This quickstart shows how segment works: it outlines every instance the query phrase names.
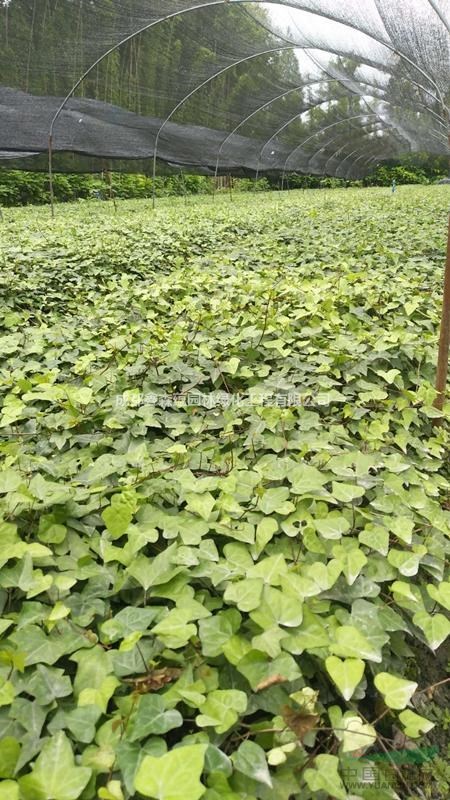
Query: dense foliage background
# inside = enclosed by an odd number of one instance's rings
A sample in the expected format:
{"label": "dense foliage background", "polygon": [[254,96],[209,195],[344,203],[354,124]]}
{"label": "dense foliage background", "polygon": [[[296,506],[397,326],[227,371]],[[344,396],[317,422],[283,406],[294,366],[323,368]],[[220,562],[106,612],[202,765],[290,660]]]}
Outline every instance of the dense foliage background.
{"label": "dense foliage background", "polygon": [[[398,185],[434,183],[447,175],[447,159],[434,157],[423,154],[415,154],[404,159],[401,164],[387,163],[376,168],[363,181],[353,182],[325,176],[289,174],[284,183],[284,188],[336,188],[346,186],[389,186],[394,178]],[[153,191],[153,179],[145,175],[112,173],[102,175],[58,174],[53,178],[56,201],[65,202],[95,197],[123,199],[151,198]],[[50,202],[48,178],[45,174],[13,170],[0,169],[0,204],[6,207],[32,204],[39,205]],[[155,192],[157,196],[180,196],[188,194],[213,194],[215,187],[214,179],[204,176],[180,174],[156,177]],[[270,189],[279,190],[282,178],[269,176],[258,180],[247,178],[232,178],[234,191],[249,191]],[[219,189],[227,191],[230,182],[227,178],[219,180]]]}
{"label": "dense foliage background", "polygon": [[153,215],[140,202],[86,203],[61,207],[52,221],[46,209],[6,209],[0,231],[2,311],[0,318],[0,796],[1,800],[174,800],[386,800],[448,797],[446,643],[450,631],[448,561],[450,526],[449,405],[442,419],[432,404],[449,191],[444,187],[406,187],[394,196],[382,189],[261,194],[248,197],[162,201]]}

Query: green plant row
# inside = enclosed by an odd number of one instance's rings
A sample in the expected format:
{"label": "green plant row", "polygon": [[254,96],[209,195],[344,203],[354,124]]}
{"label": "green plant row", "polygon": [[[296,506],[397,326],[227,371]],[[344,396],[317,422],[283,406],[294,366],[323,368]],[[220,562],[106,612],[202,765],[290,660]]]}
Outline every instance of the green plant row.
{"label": "green plant row", "polygon": [[[250,192],[284,188],[289,189],[339,188],[355,186],[389,186],[395,178],[396,184],[432,184],[447,175],[445,159],[427,157],[420,154],[405,160],[403,164],[390,164],[379,166],[362,181],[347,181],[338,178],[309,175],[288,174],[283,182],[279,176],[262,178],[257,181],[251,178],[232,178],[233,191]],[[153,194],[153,179],[147,176],[136,174],[106,173],[101,175],[71,174],[55,174],[54,179],[54,190],[56,202],[68,202],[96,197],[100,199],[142,199],[151,198]],[[50,203],[49,183],[46,174],[2,169],[0,173],[0,206],[9,207],[23,205],[41,205]],[[157,197],[183,196],[195,194],[214,194],[216,182],[211,177],[181,174],[157,177],[155,184],[155,193]],[[219,185],[219,191],[228,191],[229,179],[225,178]]]}
{"label": "green plant row", "polygon": [[270,194],[148,211],[148,204],[124,201],[118,208],[95,202],[61,207],[53,221],[45,208],[6,211],[0,234],[2,307],[0,349],[0,800],[326,800],[389,800],[446,795],[442,748],[439,770],[430,768],[442,728],[436,709],[447,701],[444,645],[450,632],[449,536],[450,532],[449,405],[442,416],[433,408],[436,347],[441,300],[448,187],[406,187],[393,196],[386,189]]}

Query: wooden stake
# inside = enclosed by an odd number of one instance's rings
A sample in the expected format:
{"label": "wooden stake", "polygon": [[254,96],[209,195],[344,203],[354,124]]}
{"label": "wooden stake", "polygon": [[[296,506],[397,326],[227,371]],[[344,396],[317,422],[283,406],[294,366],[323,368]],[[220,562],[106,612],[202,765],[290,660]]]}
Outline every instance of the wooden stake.
{"label": "wooden stake", "polygon": [[436,384],[436,388],[437,396],[434,405],[438,410],[442,411],[445,404],[449,362],[450,340],[450,216],[449,216],[447,248],[444,285],[443,305],[441,322]]}
{"label": "wooden stake", "polygon": [[113,202],[114,210],[117,211],[117,206],[115,197],[113,189],[112,177],[112,173],[110,167],[107,171],[109,190],[109,199]]}
{"label": "wooden stake", "polygon": [[229,183],[230,201],[233,201],[233,179],[231,175],[232,174],[230,174],[228,179]]}
{"label": "wooden stake", "polygon": [[53,172],[53,136],[50,134],[48,144],[48,169],[49,185],[50,195],[51,213],[52,219],[54,216],[54,195]]}

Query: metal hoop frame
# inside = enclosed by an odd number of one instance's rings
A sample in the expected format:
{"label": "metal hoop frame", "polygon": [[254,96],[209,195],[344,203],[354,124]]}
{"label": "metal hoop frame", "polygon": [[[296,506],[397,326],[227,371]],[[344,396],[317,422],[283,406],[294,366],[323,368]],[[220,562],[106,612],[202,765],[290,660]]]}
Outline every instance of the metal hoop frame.
{"label": "metal hoop frame", "polygon": [[[316,172],[310,166],[319,153],[323,151],[335,142],[341,140],[341,137],[338,135],[329,140],[316,150],[308,157],[306,170],[311,170],[312,174]],[[366,134],[370,134],[373,130],[372,126],[381,122],[382,124],[382,121],[378,119],[374,119],[366,125],[362,124],[360,127],[363,134],[362,138],[365,140]],[[345,147],[345,143],[337,149],[327,160],[323,168],[320,172],[326,176],[327,164]],[[285,179],[288,184],[287,171],[282,171],[282,186],[284,187]],[[296,172],[296,169],[291,171]],[[318,131],[317,134],[321,132],[322,131]]]}
{"label": "metal hoop frame", "polygon": [[[50,123],[48,142],[49,177],[52,214],[54,213],[53,174],[52,160],[54,132],[56,123],[60,115],[77,89],[89,74],[110,55],[125,44],[139,35],[168,20],[209,7],[223,5],[230,0],[208,0],[171,13],[150,22],[128,35],[112,46],[89,66],[76,82],[59,106]],[[420,73],[425,79],[436,91],[444,113],[448,110],[439,87],[431,76],[421,67],[389,42],[378,38],[369,32],[365,31],[350,23],[338,19],[330,13],[321,12],[305,7],[301,0],[265,0],[268,4],[286,6],[296,10],[303,10],[312,15],[320,16],[331,20],[362,33],[385,47]],[[162,131],[167,123],[181,106],[185,102],[197,91],[216,77],[223,74],[223,69],[215,75],[206,80],[186,96],[172,111],[163,123],[157,134],[154,151],[154,168],[156,168],[157,156],[157,149]],[[233,4],[259,4],[262,0],[232,0]],[[446,27],[447,23],[433,1],[428,0],[431,6]],[[242,63],[264,53],[260,53],[237,61],[231,65],[227,69]],[[290,49],[301,48],[297,45],[292,44]],[[286,49],[280,46],[279,50]]]}

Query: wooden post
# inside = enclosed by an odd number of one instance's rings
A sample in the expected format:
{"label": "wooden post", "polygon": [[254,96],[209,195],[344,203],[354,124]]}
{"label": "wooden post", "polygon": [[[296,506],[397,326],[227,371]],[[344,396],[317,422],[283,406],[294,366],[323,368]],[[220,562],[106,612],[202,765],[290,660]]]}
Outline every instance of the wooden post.
{"label": "wooden post", "polygon": [[107,172],[109,191],[109,197],[110,201],[112,201],[114,209],[117,213],[117,205],[114,193],[112,179],[112,174],[111,167],[110,165],[107,171]]}
{"label": "wooden post", "polygon": [[231,174],[229,174],[228,179],[229,185],[230,201],[233,201],[233,179]]}
{"label": "wooden post", "polygon": [[437,396],[434,404],[437,409],[442,411],[445,403],[449,362],[450,340],[450,217],[449,215],[447,249],[445,270],[443,304],[441,322],[436,384],[436,388]]}
{"label": "wooden post", "polygon": [[185,178],[183,170],[181,168],[180,172],[180,176],[182,181],[182,188],[184,200],[184,204],[187,205],[187,192]]}
{"label": "wooden post", "polygon": [[53,173],[53,137],[50,133],[48,144],[48,169],[49,185],[50,195],[51,213],[52,219],[54,216],[54,196]]}

